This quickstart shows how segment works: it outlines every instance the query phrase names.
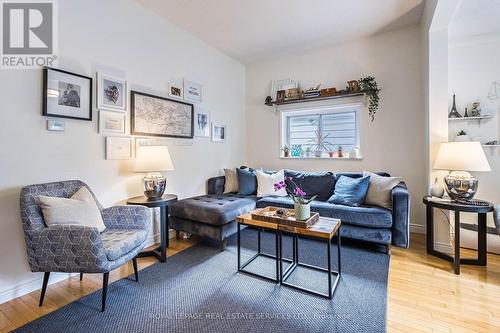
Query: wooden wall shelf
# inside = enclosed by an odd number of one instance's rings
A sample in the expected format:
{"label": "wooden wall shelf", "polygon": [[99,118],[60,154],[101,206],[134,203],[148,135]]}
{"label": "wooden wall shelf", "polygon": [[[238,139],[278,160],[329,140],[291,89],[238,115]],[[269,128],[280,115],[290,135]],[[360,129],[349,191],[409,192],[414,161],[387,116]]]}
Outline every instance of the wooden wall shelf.
{"label": "wooden wall shelf", "polygon": [[371,91],[357,91],[359,92],[355,92],[339,94],[331,96],[324,96],[305,98],[296,99],[280,101],[272,101],[268,103],[264,103],[267,105],[276,107],[276,106],[292,104],[308,102],[316,101],[329,100],[359,96],[367,95],[366,94]]}

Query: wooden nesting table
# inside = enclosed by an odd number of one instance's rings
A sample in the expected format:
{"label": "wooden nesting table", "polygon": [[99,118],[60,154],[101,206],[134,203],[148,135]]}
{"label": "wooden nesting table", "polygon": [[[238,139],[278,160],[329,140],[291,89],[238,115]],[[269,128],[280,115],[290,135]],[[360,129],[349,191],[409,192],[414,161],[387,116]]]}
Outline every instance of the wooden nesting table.
{"label": "wooden nesting table", "polygon": [[[237,240],[238,271],[271,280],[293,288],[324,297],[332,298],[341,275],[341,241],[340,232],[341,220],[322,217],[313,225],[307,228],[293,227],[285,225],[253,219],[250,212],[249,213],[238,216],[237,221],[238,225]],[[310,265],[299,261],[299,238],[310,238],[326,242],[327,260],[327,268]],[[287,282],[287,280],[297,267],[304,267],[309,269],[328,273],[328,292],[324,293]],[[257,253],[248,260],[242,265],[241,261],[241,224],[258,230],[257,247]],[[276,267],[276,278],[271,278],[244,270],[251,262],[261,256],[262,256],[275,259]],[[274,255],[263,253],[261,251],[261,230],[269,231],[275,234],[276,249]],[[292,258],[284,258],[282,251],[283,235],[288,235],[292,237]],[[331,251],[331,242],[334,237],[338,237],[337,238],[338,271],[332,270]],[[291,264],[283,271],[283,262],[287,262]]]}

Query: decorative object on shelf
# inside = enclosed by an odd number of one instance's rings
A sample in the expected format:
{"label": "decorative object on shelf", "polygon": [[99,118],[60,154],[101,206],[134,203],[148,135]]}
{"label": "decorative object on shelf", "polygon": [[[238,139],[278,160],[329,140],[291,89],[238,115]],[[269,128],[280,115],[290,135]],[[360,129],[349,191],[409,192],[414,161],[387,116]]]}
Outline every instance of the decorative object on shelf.
{"label": "decorative object on shelf", "polygon": [[312,152],[312,148],[309,146],[307,146],[305,150],[305,157],[310,158],[308,157],[313,157],[311,156]]}
{"label": "decorative object on shelf", "polygon": [[185,79],[184,82],[184,99],[191,102],[196,103],[200,103],[200,105],[203,101],[203,88],[201,84],[191,80]]}
{"label": "decorative object on shelf", "polygon": [[465,130],[460,130],[457,134],[454,141],[457,142],[464,142],[471,141],[471,139],[469,135],[467,134]]}
{"label": "decorative object on shelf", "polygon": [[339,158],[343,158],[344,157],[344,153],[343,148],[342,146],[338,146],[338,148],[337,153]]}
{"label": "decorative object on shelf", "polygon": [[468,109],[466,106],[465,109],[464,116],[462,117],[467,118],[469,117],[468,113]]}
{"label": "decorative object on shelf", "polygon": [[302,153],[302,146],[297,144],[291,146],[291,156],[294,157],[301,157]]}
{"label": "decorative object on shelf", "polygon": [[167,146],[142,146],[138,149],[134,168],[134,172],[147,173],[143,179],[144,191],[144,195],[150,200],[156,200],[161,198],[166,188],[166,179],[161,172],[171,171],[175,169]]}
{"label": "decorative object on shelf", "polygon": [[291,100],[300,99],[301,97],[301,93],[300,88],[291,88],[286,91],[286,96],[285,96],[287,100]]}
{"label": "decorative object on shelf", "polygon": [[496,81],[493,81],[491,85],[487,96],[490,100],[494,100],[500,98],[500,83]]}
{"label": "decorative object on shelf", "polygon": [[183,99],[184,97],[183,85],[182,80],[173,80],[169,83],[168,88],[168,96],[175,99]]}
{"label": "decorative object on shelf", "polygon": [[326,140],[329,136],[329,133],[323,136],[320,132],[320,131],[316,130],[315,133],[316,138],[311,140],[314,152],[315,152],[315,157],[321,157],[323,151],[329,151],[332,144]]}
{"label": "decorative object on shelf", "polygon": [[182,138],[193,138],[194,133],[194,108],[192,104],[181,101],[147,94],[135,91],[131,91],[131,131],[133,135],[173,137]]}
{"label": "decorative object on shelf", "polygon": [[127,82],[122,79],[113,77],[106,74],[101,73],[97,73],[97,108],[102,109],[108,109],[116,111],[126,111],[127,95]]}
{"label": "decorative object on shelf", "polygon": [[349,158],[354,159],[356,159],[360,157],[360,151],[359,147],[355,147],[350,151],[349,156]]}
{"label": "decorative object on shelf", "polygon": [[284,157],[287,157],[285,158],[289,157],[290,149],[287,145],[284,145],[282,149],[283,153],[284,153]]}
{"label": "decorative object on shelf", "polygon": [[335,152],[333,151],[328,151],[328,154],[330,158],[333,158],[335,156]]}
{"label": "decorative object on shelf", "polygon": [[307,193],[302,190],[300,186],[299,186],[294,182],[292,176],[285,179],[288,182],[282,181],[274,184],[275,191],[285,188],[290,198],[294,201],[295,217],[298,220],[306,220],[311,217],[310,208],[310,204],[317,196],[315,195],[308,199],[306,197]]}
{"label": "decorative object on shelf", "polygon": [[429,190],[429,194],[434,197],[437,197],[442,198],[444,195],[444,189],[439,182],[437,177],[436,176],[434,183],[430,186]]}
{"label": "decorative object on shelf", "polygon": [[105,152],[106,160],[124,160],[132,158],[132,137],[106,137],[106,147]]}
{"label": "decorative object on shelf", "polygon": [[457,110],[456,105],[455,94],[453,94],[453,100],[452,107],[449,113],[448,118],[462,118],[462,116]]}
{"label": "decorative object on shelf", "polygon": [[43,73],[43,116],[49,116],[85,120],[92,121],[92,78],[85,76],[53,68],[44,68]]}
{"label": "decorative object on shelf", "polygon": [[481,115],[481,106],[479,101],[477,101],[472,104],[471,115],[471,117],[480,117]]}
{"label": "decorative object on shelf", "polygon": [[65,125],[64,121],[58,120],[47,120],[46,126],[48,131],[64,131],[65,129]]}
{"label": "decorative object on shelf", "polygon": [[197,104],[194,108],[195,113],[194,114],[195,125],[194,128],[194,136],[199,137],[210,137],[210,111],[207,109]]}
{"label": "decorative object on shelf", "polygon": [[122,112],[99,110],[99,133],[103,135],[126,135],[126,114]]}
{"label": "decorative object on shelf", "polygon": [[434,166],[434,169],[446,170],[451,171],[444,179],[446,187],[446,191],[451,199],[462,199],[469,200],[473,198],[477,190],[478,184],[478,179],[474,177],[467,171],[480,172],[492,171],[483,150],[479,142],[449,142],[441,144]]}
{"label": "decorative object on shelf", "polygon": [[337,94],[337,92],[336,88],[328,88],[324,89],[321,89],[320,92],[320,96],[322,97],[326,97],[333,96]]}
{"label": "decorative object on shelf", "polygon": [[267,96],[265,100],[265,104],[269,104],[273,101],[272,100],[271,96]]}
{"label": "decorative object on shelf", "polygon": [[494,140],[492,141],[487,142],[483,145],[487,146],[492,145],[498,145],[499,143],[499,141],[498,140]]}
{"label": "decorative object on shelf", "polygon": [[226,125],[214,124],[212,124],[212,141],[221,143],[225,142],[226,138]]}
{"label": "decorative object on shelf", "polygon": [[286,90],[294,88],[298,88],[298,81],[296,81],[291,78],[288,79],[276,80],[271,81],[271,98],[273,99],[277,99],[277,92],[280,90]]}
{"label": "decorative object on shelf", "polygon": [[284,90],[279,90],[278,92],[277,90],[277,95],[276,100],[279,101],[284,101],[286,97],[286,91]]}
{"label": "decorative object on shelf", "polygon": [[320,92],[319,87],[320,89],[321,84],[319,84],[315,87],[312,87],[308,89],[303,92],[303,98],[305,99],[314,97],[318,97],[320,96]]}
{"label": "decorative object on shelf", "polygon": [[348,86],[347,85],[346,89],[351,92],[356,92],[360,91],[360,82],[356,80],[352,80],[347,82]]}
{"label": "decorative object on shelf", "polygon": [[359,79],[359,85],[361,89],[367,96],[369,100],[368,110],[371,121],[374,121],[375,115],[379,107],[379,94],[380,90],[374,77],[370,76]]}

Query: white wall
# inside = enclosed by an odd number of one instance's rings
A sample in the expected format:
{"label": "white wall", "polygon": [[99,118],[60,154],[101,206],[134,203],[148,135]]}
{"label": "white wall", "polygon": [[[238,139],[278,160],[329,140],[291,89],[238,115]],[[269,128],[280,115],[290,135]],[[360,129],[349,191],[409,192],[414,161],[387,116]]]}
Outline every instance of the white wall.
{"label": "white wall", "polygon": [[[425,223],[421,200],[427,186],[425,171],[425,121],[422,102],[420,32],[418,26],[415,26],[335,46],[312,51],[302,54],[289,54],[285,57],[276,58],[247,65],[247,138],[248,164],[254,166],[261,166],[274,169],[283,168],[305,170],[352,171],[386,171],[396,176],[404,176],[410,191],[412,199],[411,223],[421,225]],[[280,159],[279,116],[274,113],[272,108],[264,105],[264,98],[270,94],[270,81],[291,77],[298,80],[302,89],[321,83],[324,88],[334,86],[341,90],[349,80],[371,75],[375,77],[381,90],[380,97],[380,108],[373,123],[369,120],[367,112],[361,116],[361,149],[364,159],[360,161],[346,160],[300,160]]]}
{"label": "white wall", "polygon": [[[131,89],[166,96],[169,79],[186,77],[198,80],[204,85],[204,104],[210,107],[213,121],[224,123],[228,125],[228,138],[225,144],[211,143],[209,139],[195,138],[190,145],[170,145],[170,151],[177,171],[167,173],[168,191],[184,197],[205,193],[205,179],[216,174],[224,167],[239,165],[245,161],[246,133],[244,105],[245,91],[245,69],[242,65],[131,1],[115,0],[76,0],[59,1],[59,68],[93,77],[98,69],[117,75],[125,75]],[[104,137],[97,133],[97,111],[93,112],[94,122],[66,120],[66,131],[62,133],[45,131],[45,118],[41,116],[42,84],[41,70],[12,70],[0,72],[0,115],[2,151],[0,157],[0,302],[41,287],[40,273],[31,273],[27,263],[25,246],[19,213],[19,190],[24,185],[68,179],[81,179],[90,185],[104,206],[112,205],[129,197],[141,194],[141,175],[131,173],[132,161],[108,161],[104,159]]]}
{"label": "white wall", "polygon": [[[500,33],[477,36],[456,42],[450,44],[448,53],[449,103],[451,108],[453,92],[456,94],[456,103],[459,111],[462,115],[466,106],[470,112],[472,103],[477,100],[481,101],[482,112],[493,115],[494,119],[482,120],[480,123],[476,121],[451,121],[449,127],[449,140],[453,141],[458,131],[464,129],[472,138],[481,137],[481,142],[485,142],[500,139],[500,98],[492,100],[487,97],[490,87],[494,81],[500,82],[500,66],[498,62],[500,58]],[[474,173],[480,183],[476,197],[496,203],[500,203],[500,179],[498,175],[500,171],[500,148],[485,148],[485,152],[493,172]],[[488,214],[488,226],[494,226],[492,215]]]}

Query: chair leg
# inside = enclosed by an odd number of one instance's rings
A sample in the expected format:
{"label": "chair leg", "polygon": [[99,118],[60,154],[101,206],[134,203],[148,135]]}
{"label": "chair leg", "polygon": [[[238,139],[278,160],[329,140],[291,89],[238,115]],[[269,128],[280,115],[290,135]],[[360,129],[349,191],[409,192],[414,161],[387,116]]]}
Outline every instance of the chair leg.
{"label": "chair leg", "polygon": [[41,307],[43,304],[43,302],[47,287],[49,278],[50,272],[44,272],[43,282],[40,299],[39,303],[39,307]]}
{"label": "chair leg", "polygon": [[83,273],[80,273],[80,281],[84,280],[83,279]]}
{"label": "chair leg", "polygon": [[103,274],[103,280],[102,299],[102,303],[101,312],[103,312],[105,311],[107,292],[109,276],[109,272],[107,272]]}
{"label": "chair leg", "polygon": [[134,271],[136,281],[138,282],[139,281],[137,263],[137,257],[135,257],[132,259]]}

